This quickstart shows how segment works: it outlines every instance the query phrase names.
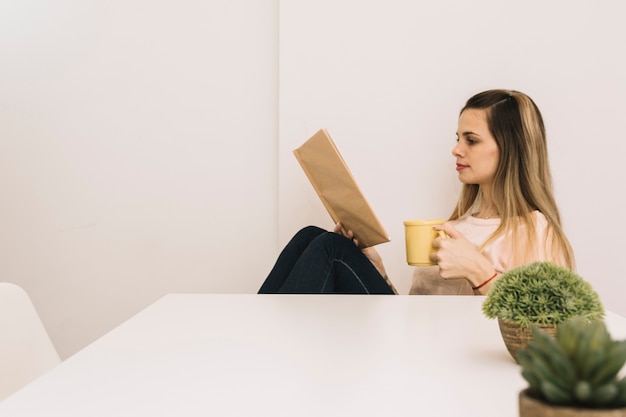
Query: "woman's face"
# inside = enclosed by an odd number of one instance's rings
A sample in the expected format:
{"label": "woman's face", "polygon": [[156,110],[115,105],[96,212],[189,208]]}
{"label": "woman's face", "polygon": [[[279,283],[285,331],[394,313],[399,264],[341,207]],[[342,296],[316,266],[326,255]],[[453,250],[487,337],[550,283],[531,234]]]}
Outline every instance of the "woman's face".
{"label": "woman's face", "polygon": [[488,128],[485,110],[475,109],[466,109],[459,117],[457,133],[457,143],[451,152],[456,159],[456,168],[459,175],[459,180],[465,184],[476,184],[486,188],[492,185],[499,159],[499,150],[494,137],[491,134]]}

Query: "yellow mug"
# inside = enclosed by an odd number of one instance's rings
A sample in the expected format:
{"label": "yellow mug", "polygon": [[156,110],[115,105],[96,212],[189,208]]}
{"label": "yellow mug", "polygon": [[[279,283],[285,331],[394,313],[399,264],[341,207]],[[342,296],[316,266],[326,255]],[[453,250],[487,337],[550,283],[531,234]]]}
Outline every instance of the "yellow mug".
{"label": "yellow mug", "polygon": [[430,260],[430,256],[433,251],[432,242],[438,235],[445,238],[445,233],[434,230],[433,226],[442,224],[446,221],[442,219],[425,219],[423,220],[410,220],[404,221],[405,230],[406,252],[407,264],[414,266],[426,266],[437,265]]}

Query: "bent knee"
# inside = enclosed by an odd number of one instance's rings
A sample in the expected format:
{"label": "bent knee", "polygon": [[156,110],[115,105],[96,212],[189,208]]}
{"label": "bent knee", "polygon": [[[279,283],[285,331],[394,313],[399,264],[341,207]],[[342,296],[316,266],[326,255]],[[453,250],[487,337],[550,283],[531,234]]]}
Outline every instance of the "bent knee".
{"label": "bent knee", "polygon": [[308,241],[311,241],[316,238],[316,237],[325,233],[327,233],[327,231],[323,229],[316,226],[306,226],[298,231],[295,236],[295,237],[300,238],[302,238]]}
{"label": "bent knee", "polygon": [[326,232],[321,234],[315,238],[316,244],[327,245],[340,246],[345,245],[350,246],[354,246],[351,240],[340,234],[332,232]]}

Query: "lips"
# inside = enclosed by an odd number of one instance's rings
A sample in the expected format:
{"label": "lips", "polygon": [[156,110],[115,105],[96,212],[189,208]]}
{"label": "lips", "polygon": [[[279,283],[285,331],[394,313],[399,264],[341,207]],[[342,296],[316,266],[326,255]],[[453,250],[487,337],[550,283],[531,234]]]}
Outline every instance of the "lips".
{"label": "lips", "polygon": [[469,167],[469,165],[466,165],[458,163],[456,165],[456,170],[459,171],[463,170],[464,169]]}

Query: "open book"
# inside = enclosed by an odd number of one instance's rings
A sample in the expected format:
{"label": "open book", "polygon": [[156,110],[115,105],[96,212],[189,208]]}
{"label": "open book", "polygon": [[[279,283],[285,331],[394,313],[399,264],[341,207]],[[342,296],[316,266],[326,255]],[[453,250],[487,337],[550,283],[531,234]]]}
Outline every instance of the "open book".
{"label": "open book", "polygon": [[368,247],[390,241],[388,234],[380,222],[358,186],[340,153],[326,130],[321,129],[293,152],[334,222],[343,224],[345,230],[351,230],[362,248]]}

